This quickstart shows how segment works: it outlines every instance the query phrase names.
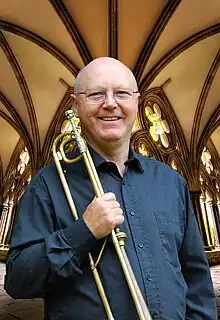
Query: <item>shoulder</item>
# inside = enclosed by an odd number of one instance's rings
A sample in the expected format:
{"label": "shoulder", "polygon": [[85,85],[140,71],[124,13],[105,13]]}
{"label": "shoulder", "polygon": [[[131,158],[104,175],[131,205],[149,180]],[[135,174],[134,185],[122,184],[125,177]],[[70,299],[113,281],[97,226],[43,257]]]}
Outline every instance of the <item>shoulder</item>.
{"label": "shoulder", "polygon": [[152,184],[156,187],[160,189],[162,188],[165,190],[169,191],[175,190],[179,192],[184,194],[186,191],[188,187],[187,188],[187,183],[184,177],[178,172],[166,164],[160,161],[150,157],[144,156],[137,154],[137,157],[140,162],[143,169],[144,175],[146,179],[151,181]]}
{"label": "shoulder", "polygon": [[160,174],[163,176],[164,176],[168,175],[174,179],[180,179],[183,183],[185,180],[182,175],[168,165],[162,162],[151,157],[143,156],[138,154],[137,156],[142,165],[143,169],[149,172],[149,170],[153,171],[156,175]]}
{"label": "shoulder", "polygon": [[[44,191],[54,189],[59,186],[60,186],[61,183],[58,171],[56,165],[54,161],[52,161],[52,162],[39,169],[37,173],[32,179],[28,187],[28,188],[35,189],[39,189],[41,188],[43,192]],[[82,161],[77,162],[77,164],[75,165],[64,163],[62,160],[60,163],[63,171],[65,174],[66,170],[69,174],[70,170],[73,173],[77,172],[77,171],[82,165]],[[72,159],[79,155],[75,152],[72,152],[68,154],[68,158]]]}
{"label": "shoulder", "polygon": [[54,175],[56,168],[54,163],[53,162],[43,167],[39,170],[38,171],[35,176],[33,176],[29,185],[32,188],[36,187],[40,187],[46,183],[47,179],[49,179]]}

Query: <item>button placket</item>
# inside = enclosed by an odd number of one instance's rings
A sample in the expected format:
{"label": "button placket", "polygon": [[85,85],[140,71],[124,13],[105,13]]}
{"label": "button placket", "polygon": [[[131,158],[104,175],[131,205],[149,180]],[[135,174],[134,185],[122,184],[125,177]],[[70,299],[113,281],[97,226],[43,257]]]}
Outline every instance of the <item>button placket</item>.
{"label": "button placket", "polygon": [[[128,179],[128,176],[124,176],[124,183],[122,183],[122,192],[125,205],[125,209],[127,213],[127,217],[130,225],[134,243],[136,250],[137,255],[137,259],[139,263],[140,270],[143,281],[143,289],[145,293],[147,300],[148,298],[148,294],[153,287],[153,290],[155,286],[151,263],[152,260],[150,256],[149,259],[146,259],[146,251],[149,256],[149,248],[147,239],[143,227],[142,220],[140,216],[139,209],[140,204],[137,199],[136,195],[135,190],[131,182],[131,179]],[[151,274],[152,271],[152,276]]]}

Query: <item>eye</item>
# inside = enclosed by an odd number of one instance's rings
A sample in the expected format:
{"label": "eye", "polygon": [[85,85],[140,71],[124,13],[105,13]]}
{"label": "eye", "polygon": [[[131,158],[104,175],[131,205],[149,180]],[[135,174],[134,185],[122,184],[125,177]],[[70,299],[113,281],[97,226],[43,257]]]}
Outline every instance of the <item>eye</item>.
{"label": "eye", "polygon": [[88,98],[96,98],[103,97],[104,94],[105,96],[105,92],[101,91],[94,91],[96,92],[92,92],[87,95]]}
{"label": "eye", "polygon": [[124,90],[116,90],[114,93],[114,94],[116,97],[117,98],[122,100],[126,100],[131,98],[132,97],[132,93],[130,91]]}

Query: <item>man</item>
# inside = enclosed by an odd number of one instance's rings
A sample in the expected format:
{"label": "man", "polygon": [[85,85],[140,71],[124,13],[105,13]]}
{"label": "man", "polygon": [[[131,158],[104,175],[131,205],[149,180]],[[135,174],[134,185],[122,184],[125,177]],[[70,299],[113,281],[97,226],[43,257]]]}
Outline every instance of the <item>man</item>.
{"label": "man", "polygon": [[[131,71],[120,62],[111,58],[98,58],[85,67],[77,77],[75,87],[75,110],[78,115],[105,193],[101,198],[95,199],[88,173],[82,161],[72,165],[62,164],[74,200],[80,217],[78,221],[74,222],[65,198],[54,164],[45,167],[32,180],[20,202],[12,239],[12,243],[7,262],[7,272],[5,280],[5,288],[13,298],[24,298],[43,297],[45,304],[45,319],[79,320],[104,320],[106,316],[92,274],[88,260],[88,253],[91,252],[95,261],[105,238],[117,225],[127,233],[126,250],[141,290],[146,300],[153,319],[176,320],[216,320],[215,296],[213,290],[209,269],[194,215],[191,209],[189,194],[185,181],[180,175],[166,165],[135,153],[129,146],[132,127],[138,111],[138,99],[139,95],[136,81]],[[99,265],[99,270],[115,319],[126,320],[138,319],[134,305],[112,243],[108,241]]]}

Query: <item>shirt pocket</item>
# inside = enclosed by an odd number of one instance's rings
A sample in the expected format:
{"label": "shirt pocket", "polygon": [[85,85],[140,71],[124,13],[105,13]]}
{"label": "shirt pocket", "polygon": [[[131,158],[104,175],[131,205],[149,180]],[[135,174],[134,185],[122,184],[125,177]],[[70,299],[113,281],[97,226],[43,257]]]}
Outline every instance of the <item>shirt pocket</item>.
{"label": "shirt pocket", "polygon": [[173,219],[168,212],[164,211],[155,211],[154,213],[157,226],[160,239],[162,246],[163,252],[166,260],[176,268],[180,270],[181,270],[181,268],[178,255],[181,245],[183,238],[179,221],[173,217]]}

